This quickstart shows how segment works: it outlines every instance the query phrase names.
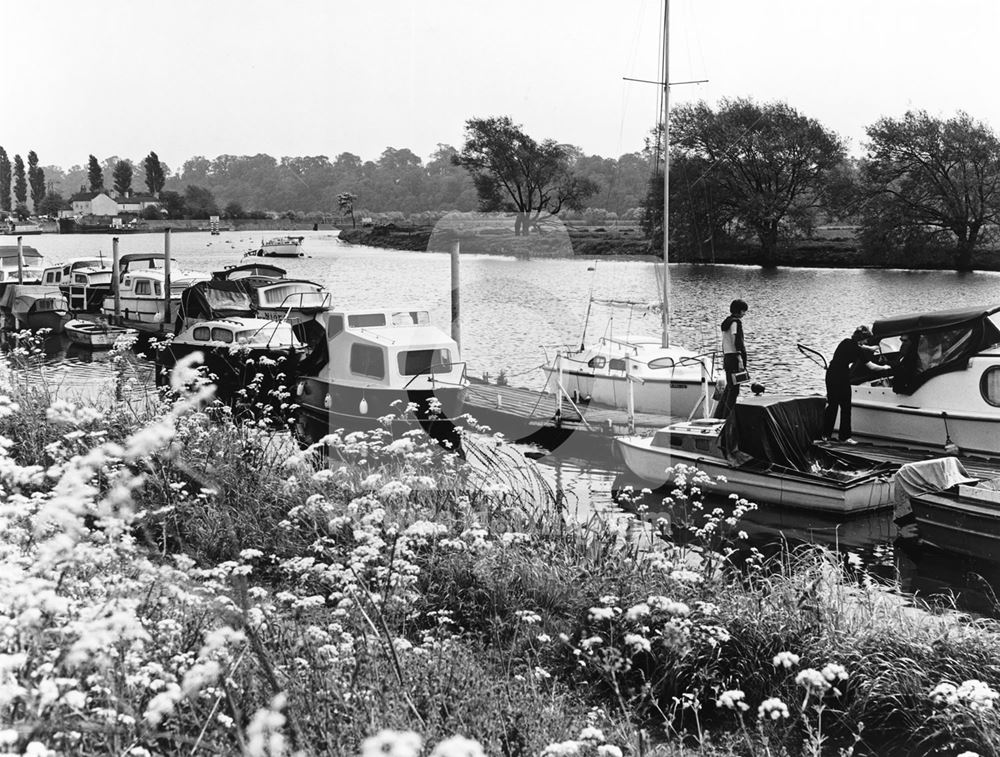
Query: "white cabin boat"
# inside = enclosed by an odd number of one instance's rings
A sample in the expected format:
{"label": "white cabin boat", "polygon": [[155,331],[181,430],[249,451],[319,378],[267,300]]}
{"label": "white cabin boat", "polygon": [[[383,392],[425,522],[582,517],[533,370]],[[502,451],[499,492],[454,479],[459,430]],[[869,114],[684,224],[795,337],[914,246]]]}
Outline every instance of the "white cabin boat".
{"label": "white cabin boat", "polygon": [[259,248],[252,249],[246,253],[246,256],[279,257],[302,257],[304,254],[302,250],[302,246],[305,236],[282,236],[269,239],[263,242]]}
{"label": "white cabin boat", "polygon": [[820,397],[794,397],[773,395],[741,399],[726,420],[706,419],[677,423],[661,428],[651,437],[625,436],[615,438],[615,450],[632,476],[656,488],[673,481],[668,469],[680,464],[697,467],[714,479],[719,476],[725,477],[726,483],[713,483],[709,488],[722,495],[735,493],[753,502],[844,514],[876,510],[891,506],[890,475],[895,465],[872,462],[858,456],[831,453],[811,444],[821,427],[825,401]]}
{"label": "white cabin boat", "polygon": [[[171,330],[183,291],[196,282],[208,279],[209,275],[201,272],[181,270],[172,266],[170,281],[169,306],[171,312],[166,313],[167,303],[164,293],[165,272],[162,267],[163,253],[126,255],[120,259],[119,299],[120,313],[123,325],[154,331]],[[104,298],[100,313],[110,318],[115,317],[115,297],[111,294]]]}
{"label": "white cabin boat", "polygon": [[852,435],[875,443],[941,449],[955,444],[962,453],[1000,457],[1000,306],[911,314],[876,321],[872,328],[885,360],[895,368],[890,375],[858,376],[853,379],[852,406]]}
{"label": "white cabin boat", "polygon": [[14,245],[0,245],[0,284],[14,283],[35,284],[41,284],[44,265],[42,256],[35,248],[22,245],[21,250],[20,283],[19,280],[18,247]]}
{"label": "white cabin boat", "polygon": [[434,415],[434,407],[440,403],[440,416],[454,419],[462,410],[467,382],[457,343],[445,332],[431,324],[426,310],[361,308],[352,310],[327,310],[317,314],[314,321],[306,322],[321,338],[302,367],[296,398],[306,416],[333,429],[347,425],[374,425],[381,416],[402,414],[411,401],[417,406],[416,419],[423,420]]}
{"label": "white cabin boat", "polygon": [[110,262],[101,257],[91,258],[74,258],[63,264],[45,268],[42,277],[44,285],[58,288],[66,297],[73,312],[99,312],[104,298],[111,292],[113,273]]}

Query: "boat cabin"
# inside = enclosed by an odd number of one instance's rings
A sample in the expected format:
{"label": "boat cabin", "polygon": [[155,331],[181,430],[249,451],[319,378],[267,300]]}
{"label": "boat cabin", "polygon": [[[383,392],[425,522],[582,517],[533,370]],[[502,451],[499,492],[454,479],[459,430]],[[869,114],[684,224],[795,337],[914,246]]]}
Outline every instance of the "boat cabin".
{"label": "boat cabin", "polygon": [[261,317],[276,320],[287,320],[297,322],[329,308],[332,303],[331,294],[321,285],[311,281],[279,279],[249,288],[249,293],[253,301],[254,310]]}
{"label": "boat cabin", "polygon": [[[35,248],[22,245],[20,258],[21,262],[21,273],[22,283],[30,284],[35,283],[41,283],[43,270],[43,257]],[[17,283],[19,279],[18,268],[19,253],[17,245],[0,245],[0,284],[7,283]]]}
{"label": "boat cabin", "polygon": [[299,348],[303,346],[294,335],[290,324],[255,318],[235,318],[201,321],[186,329],[173,340],[177,343],[183,342],[195,347],[214,348],[225,348],[237,351],[241,348],[256,350]]}
{"label": "boat cabin", "polygon": [[65,264],[44,268],[42,283],[46,285],[58,286],[72,283],[72,273],[79,270],[95,271],[107,269],[110,276],[110,263],[105,261],[101,258],[73,258]]}
{"label": "boat cabin", "polygon": [[212,281],[240,281],[255,285],[269,284],[275,280],[283,279],[286,275],[286,270],[276,266],[264,263],[249,263],[244,265],[234,266],[227,266],[224,270],[212,272]]}

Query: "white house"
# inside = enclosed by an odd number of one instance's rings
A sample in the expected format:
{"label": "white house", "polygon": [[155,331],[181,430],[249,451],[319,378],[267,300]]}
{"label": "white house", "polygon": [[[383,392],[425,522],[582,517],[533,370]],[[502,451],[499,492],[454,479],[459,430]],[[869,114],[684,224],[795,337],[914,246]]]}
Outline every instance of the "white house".
{"label": "white house", "polygon": [[119,204],[104,190],[100,191],[81,192],[71,197],[72,211],[74,215],[104,215],[111,216],[119,214]]}
{"label": "white house", "polygon": [[120,213],[128,213],[141,214],[143,210],[149,207],[160,207],[161,203],[153,196],[149,194],[130,194],[126,197],[118,197],[117,202]]}

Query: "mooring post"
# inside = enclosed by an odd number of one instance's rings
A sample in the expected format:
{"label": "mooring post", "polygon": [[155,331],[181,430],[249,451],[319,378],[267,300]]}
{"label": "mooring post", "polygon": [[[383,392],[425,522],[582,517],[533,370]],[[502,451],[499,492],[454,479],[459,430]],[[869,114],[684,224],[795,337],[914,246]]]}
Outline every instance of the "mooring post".
{"label": "mooring post", "polygon": [[18,258],[17,263],[18,267],[18,283],[23,284],[23,236],[17,236]]}
{"label": "mooring post", "polygon": [[119,239],[115,236],[112,241],[112,283],[114,302],[114,317],[113,321],[115,325],[121,325],[120,279],[120,268]]}
{"label": "mooring post", "polygon": [[459,266],[460,240],[456,237],[452,243],[450,252],[451,272],[451,335],[458,346],[461,355],[461,333],[460,310],[460,270]]}
{"label": "mooring post", "polygon": [[170,309],[171,297],[171,256],[170,251],[171,229],[166,227],[164,241],[164,312],[163,316],[164,332],[168,330],[172,320]]}

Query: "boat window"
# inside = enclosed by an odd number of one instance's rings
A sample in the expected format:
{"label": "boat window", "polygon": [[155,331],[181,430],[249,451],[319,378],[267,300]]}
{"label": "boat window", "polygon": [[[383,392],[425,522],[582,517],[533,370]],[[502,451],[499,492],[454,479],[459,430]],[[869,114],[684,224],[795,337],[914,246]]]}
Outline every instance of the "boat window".
{"label": "boat window", "polygon": [[677,365],[675,360],[670,357],[661,357],[653,360],[649,361],[648,366],[652,369],[657,369],[672,368]]}
{"label": "boat window", "polygon": [[382,379],[385,375],[385,364],[382,350],[376,347],[360,344],[352,344],[350,358],[350,369],[352,373]]}
{"label": "boat window", "polygon": [[62,275],[64,276],[68,276],[73,268],[72,265],[67,265],[63,267],[62,271]]}
{"label": "boat window", "polygon": [[709,439],[695,438],[694,442],[696,450],[707,451],[711,449],[711,443]]}
{"label": "boat window", "polygon": [[598,357],[591,358],[588,362],[588,366],[591,368],[598,369],[603,368],[606,364],[606,358],[602,356],[596,356]]}
{"label": "boat window", "polygon": [[211,337],[213,341],[220,341],[226,343],[232,343],[234,338],[232,331],[228,330],[228,329],[216,327],[211,329]]}
{"label": "boat window", "polygon": [[683,435],[675,434],[671,434],[670,440],[671,446],[676,447],[683,447],[684,437]]}
{"label": "boat window", "polygon": [[392,313],[392,326],[401,326],[429,324],[429,315],[427,311],[401,311]]}
{"label": "boat window", "polygon": [[622,359],[611,359],[609,362],[609,370],[626,371],[626,361]]}
{"label": "boat window", "polygon": [[162,296],[162,286],[160,282],[156,281],[154,284],[155,295],[158,297]]}
{"label": "boat window", "polygon": [[84,284],[84,285],[88,283],[88,278],[86,274],[75,274],[74,277],[75,283],[80,284]]}
{"label": "boat window", "polygon": [[327,324],[327,339],[332,338],[341,333],[344,328],[344,323],[343,316],[339,315],[332,315],[328,317]]}
{"label": "boat window", "polygon": [[386,325],[386,317],[384,313],[371,313],[367,314],[348,315],[348,325],[353,328],[374,327]]}
{"label": "boat window", "polygon": [[135,283],[135,288],[134,290],[136,295],[149,295],[152,293],[151,286],[150,287],[151,282],[147,280],[137,280]]}
{"label": "boat window", "polygon": [[986,402],[993,406],[1000,406],[1000,366],[990,366],[983,374],[980,381],[980,390],[982,395]]}
{"label": "boat window", "polygon": [[193,332],[193,339],[201,341],[208,341],[211,337],[211,333],[209,327],[196,327]]}
{"label": "boat window", "polygon": [[411,350],[398,353],[398,359],[399,371],[401,375],[410,376],[431,373],[447,373],[451,368],[450,349],[429,349],[427,350]]}

